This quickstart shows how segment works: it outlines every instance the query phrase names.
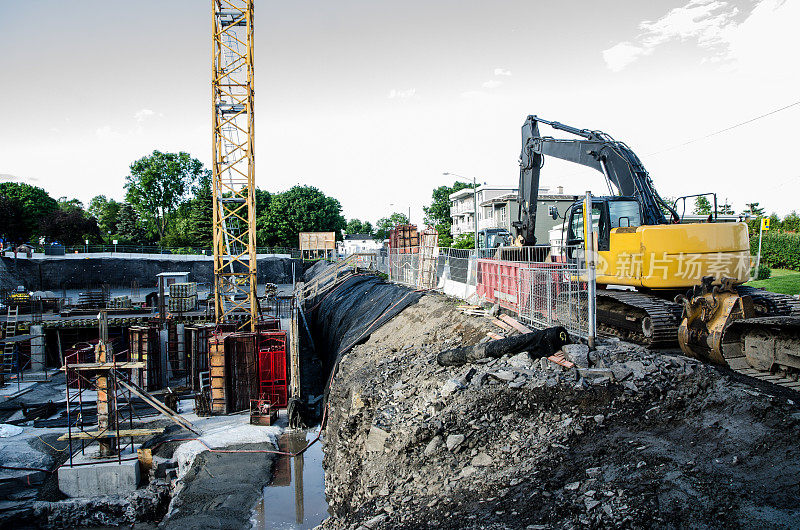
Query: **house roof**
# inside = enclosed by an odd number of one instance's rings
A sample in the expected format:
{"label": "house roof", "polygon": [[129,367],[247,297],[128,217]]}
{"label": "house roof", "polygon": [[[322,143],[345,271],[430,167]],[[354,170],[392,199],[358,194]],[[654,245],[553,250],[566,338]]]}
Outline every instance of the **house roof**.
{"label": "house roof", "polygon": [[372,235],[368,234],[346,234],[344,237],[345,240],[370,240],[374,239]]}

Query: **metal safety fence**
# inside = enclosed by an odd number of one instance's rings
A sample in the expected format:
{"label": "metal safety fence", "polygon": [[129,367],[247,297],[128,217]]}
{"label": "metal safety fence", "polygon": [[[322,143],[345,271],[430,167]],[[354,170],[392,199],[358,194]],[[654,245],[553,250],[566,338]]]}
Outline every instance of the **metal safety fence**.
{"label": "metal safety fence", "polygon": [[[519,319],[535,327],[563,326],[572,334],[585,338],[589,336],[594,315],[590,315],[589,292],[589,277],[585,263],[581,260],[568,260],[561,254],[555,255],[549,247],[512,247],[476,250],[435,247],[429,250],[415,247],[369,258],[362,255],[360,262],[364,267],[386,273],[390,281],[417,289],[435,290],[474,304],[495,304],[517,315]],[[565,255],[583,256],[582,249],[574,249]]]}

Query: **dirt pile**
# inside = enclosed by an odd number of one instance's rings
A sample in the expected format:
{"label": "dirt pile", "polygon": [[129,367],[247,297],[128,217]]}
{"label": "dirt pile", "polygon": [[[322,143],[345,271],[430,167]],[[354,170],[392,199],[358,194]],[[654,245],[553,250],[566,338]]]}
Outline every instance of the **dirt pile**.
{"label": "dirt pile", "polygon": [[326,492],[335,515],[322,526],[327,528],[368,527],[457,527],[534,528],[596,525],[717,527],[725,525],[771,527],[793,526],[800,515],[800,447],[795,443],[800,432],[800,409],[791,401],[731,380],[715,369],[676,354],[655,353],[620,341],[607,342],[589,354],[582,346],[566,348],[578,366],[567,369],[546,360],[530,361],[525,354],[483,361],[456,368],[436,365],[436,354],[445,348],[482,341],[486,331],[499,332],[486,318],[461,315],[446,298],[430,294],[393,319],[345,357],[332,384],[325,448]]}

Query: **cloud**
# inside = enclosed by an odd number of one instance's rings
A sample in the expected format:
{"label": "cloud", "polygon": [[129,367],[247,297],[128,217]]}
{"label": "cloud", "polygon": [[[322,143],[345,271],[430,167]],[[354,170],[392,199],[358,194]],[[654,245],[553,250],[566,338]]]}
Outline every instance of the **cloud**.
{"label": "cloud", "polygon": [[512,72],[510,70],[502,68],[495,68],[494,71],[494,75],[497,76],[511,76]]}
{"label": "cloud", "polygon": [[461,96],[465,98],[472,99],[488,97],[488,95],[486,92],[475,90],[469,90],[471,91],[466,91],[461,93]]}
{"label": "cloud", "polygon": [[627,41],[621,42],[603,51],[603,57],[609,69],[613,71],[620,71],[641,57],[651,54],[655,48],[671,41],[693,41],[701,48],[712,53],[712,60],[722,60],[730,55],[730,35],[741,23],[737,21],[740,10],[725,0],[690,0],[687,4],[669,11],[656,21],[643,21],[638,25],[641,32],[633,42]]}
{"label": "cloud", "polygon": [[96,136],[101,139],[110,139],[119,136],[119,133],[113,131],[109,125],[106,125],[99,128],[95,131]]}
{"label": "cloud", "polygon": [[483,83],[482,84],[483,87],[488,89],[492,89],[500,87],[503,84],[502,81],[492,79],[487,81]]}
{"label": "cloud", "polygon": [[402,90],[394,89],[390,90],[387,97],[390,99],[408,99],[416,97],[416,88],[411,88],[409,89]]}
{"label": "cloud", "polygon": [[151,117],[155,114],[152,110],[144,108],[138,111],[134,114],[134,117],[137,122],[142,122]]}
{"label": "cloud", "polygon": [[640,57],[652,53],[652,48],[648,48],[637,46],[630,42],[621,42],[616,45],[603,51],[603,57],[609,69],[615,72],[620,71]]}
{"label": "cloud", "polygon": [[25,178],[12,175],[8,174],[0,174],[0,182],[20,182],[24,183],[33,182],[38,182],[39,179],[34,177],[29,177]]}

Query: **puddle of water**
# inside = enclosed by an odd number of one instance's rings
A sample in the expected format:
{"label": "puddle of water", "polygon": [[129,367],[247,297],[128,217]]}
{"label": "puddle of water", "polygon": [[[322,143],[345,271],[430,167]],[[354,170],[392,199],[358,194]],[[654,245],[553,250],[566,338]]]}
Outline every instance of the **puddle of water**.
{"label": "puddle of water", "polygon": [[[271,483],[263,489],[262,496],[255,508],[251,521],[253,529],[309,529],[319,525],[329,514],[324,489],[324,473],[322,465],[322,439],[298,457],[278,456],[273,467],[273,475]],[[319,428],[307,431],[297,431],[284,434],[278,439],[279,449],[296,453],[317,436]]]}

